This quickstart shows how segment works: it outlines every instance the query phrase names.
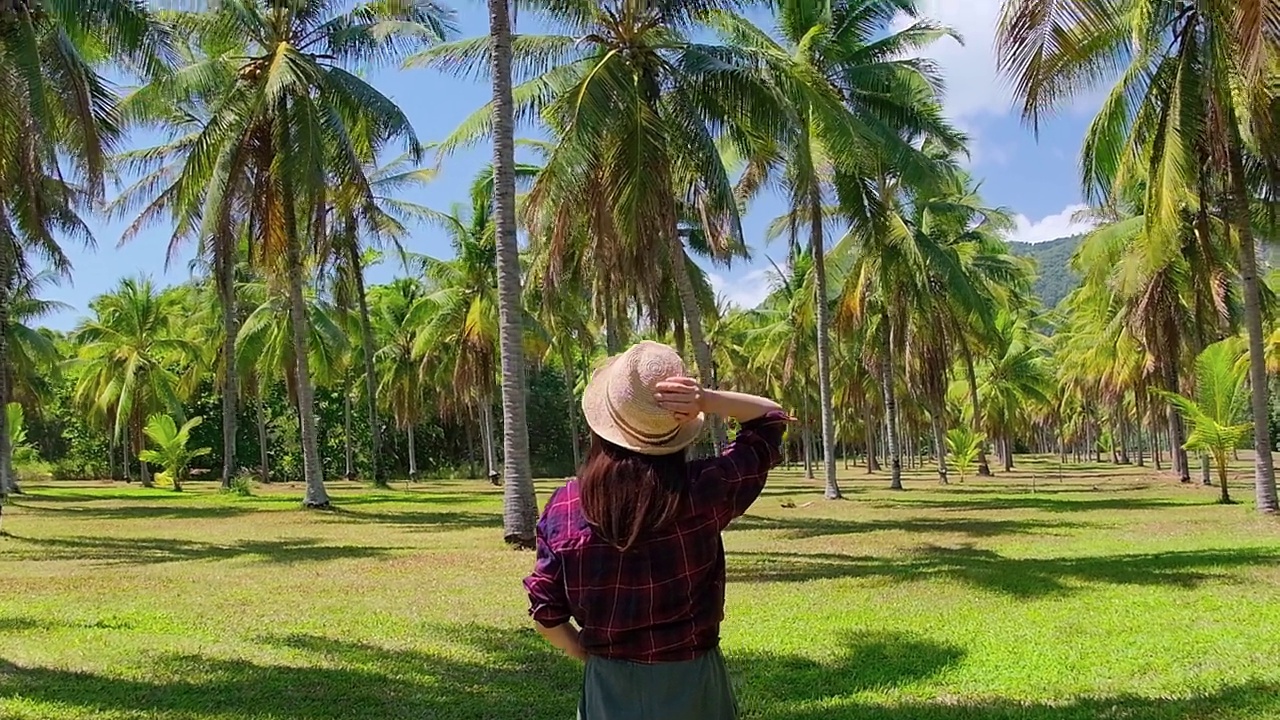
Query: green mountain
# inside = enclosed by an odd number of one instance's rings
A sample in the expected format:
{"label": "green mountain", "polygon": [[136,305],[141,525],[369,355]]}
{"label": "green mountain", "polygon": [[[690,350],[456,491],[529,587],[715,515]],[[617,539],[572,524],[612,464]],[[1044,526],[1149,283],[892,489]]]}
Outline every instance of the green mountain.
{"label": "green mountain", "polygon": [[1035,261],[1037,266],[1037,278],[1033,287],[1036,294],[1041,300],[1046,309],[1054,309],[1079,283],[1079,277],[1070,269],[1070,261],[1082,239],[1082,234],[1040,243],[1009,242],[1012,253],[1017,256],[1029,258]]}

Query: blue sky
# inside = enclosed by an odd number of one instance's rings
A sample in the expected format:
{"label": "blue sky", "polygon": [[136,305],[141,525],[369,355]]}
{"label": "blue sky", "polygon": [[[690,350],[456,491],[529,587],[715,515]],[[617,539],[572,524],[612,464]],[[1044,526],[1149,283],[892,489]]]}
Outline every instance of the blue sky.
{"label": "blue sky", "polygon": [[[1006,207],[1019,215],[1019,227],[1010,240],[1046,241],[1082,230],[1070,218],[1080,204],[1080,193],[1075,160],[1086,124],[1099,104],[1097,97],[1087,99],[1041,128],[1038,141],[1012,111],[1007,88],[995,74],[992,41],[1000,0],[922,0],[923,13],[953,27],[966,39],[963,47],[947,38],[927,53],[941,65],[948,80],[947,112],[972,137],[972,172],[983,181],[983,193],[989,203]],[[97,240],[97,249],[67,248],[74,265],[74,282],[48,290],[46,295],[69,305],[72,309],[46,320],[51,327],[70,330],[85,312],[89,299],[112,288],[122,276],[142,273],[165,285],[188,279],[189,249],[166,264],[167,229],[155,227],[123,247],[116,247],[125,223],[89,218]],[[424,142],[441,138],[488,100],[488,83],[454,79],[431,70],[401,70],[392,68],[372,73],[369,78],[404,109]],[[753,306],[768,290],[769,256],[779,260],[784,251],[782,245],[765,246],[763,228],[781,209],[776,201],[767,197],[751,208],[745,220],[745,231],[754,255],[752,262],[711,270],[716,289],[733,302]],[[472,176],[490,158],[488,145],[463,151],[445,160],[436,181],[411,199],[442,210],[463,199]],[[456,1],[459,25],[464,36],[482,35],[487,29],[487,13],[479,0]],[[411,251],[445,257],[451,252],[440,232],[422,227],[407,244]],[[372,273],[374,283],[388,279],[397,268],[383,266]],[[536,32],[535,18],[521,17],[521,31]],[[138,137],[140,146],[149,138]]]}

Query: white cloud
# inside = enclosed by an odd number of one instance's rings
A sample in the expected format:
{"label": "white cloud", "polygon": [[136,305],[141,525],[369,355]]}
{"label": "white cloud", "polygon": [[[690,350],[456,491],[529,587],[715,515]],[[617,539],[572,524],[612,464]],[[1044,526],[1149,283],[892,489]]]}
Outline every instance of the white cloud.
{"label": "white cloud", "polygon": [[762,303],[773,289],[773,271],[769,269],[756,269],[738,277],[729,278],[716,273],[708,273],[707,278],[717,296],[722,297],[732,305],[744,309],[754,309]]}
{"label": "white cloud", "polygon": [[[946,108],[950,116],[957,120],[982,116],[1005,115],[1011,107],[1011,96],[1007,86],[997,74],[994,51],[995,33],[1000,11],[1000,0],[922,0],[918,5],[921,17],[936,21],[955,30],[964,41],[963,45],[950,38],[939,40],[922,53],[940,64],[947,85]],[[904,16],[895,23],[899,28],[908,26],[912,20]]]}
{"label": "white cloud", "polygon": [[1075,215],[1088,207],[1082,204],[1070,205],[1059,213],[1048,216],[1038,221],[1033,221],[1024,215],[1015,216],[1016,228],[1008,235],[1008,240],[1029,243],[1038,243],[1081,234],[1093,229],[1097,224],[1091,220],[1076,219]]}

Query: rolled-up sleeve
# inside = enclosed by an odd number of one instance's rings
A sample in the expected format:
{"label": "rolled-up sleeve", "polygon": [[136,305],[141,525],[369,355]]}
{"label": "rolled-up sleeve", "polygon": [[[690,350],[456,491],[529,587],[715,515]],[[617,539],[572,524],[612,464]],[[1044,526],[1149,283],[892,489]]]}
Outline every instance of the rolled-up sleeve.
{"label": "rolled-up sleeve", "polygon": [[743,423],[734,440],[720,456],[708,462],[701,470],[695,480],[695,490],[698,496],[709,500],[713,505],[713,511],[721,528],[727,527],[729,522],[745,513],[763,491],[769,471],[780,463],[782,439],[789,418],[784,412],[776,411]]}
{"label": "rolled-up sleeve", "polygon": [[556,505],[549,504],[546,512],[536,526],[536,558],[534,570],[524,581],[530,603],[530,616],[544,627],[556,627],[570,621],[571,613],[564,578],[561,560],[554,550],[550,541],[549,525],[553,520],[549,517]]}

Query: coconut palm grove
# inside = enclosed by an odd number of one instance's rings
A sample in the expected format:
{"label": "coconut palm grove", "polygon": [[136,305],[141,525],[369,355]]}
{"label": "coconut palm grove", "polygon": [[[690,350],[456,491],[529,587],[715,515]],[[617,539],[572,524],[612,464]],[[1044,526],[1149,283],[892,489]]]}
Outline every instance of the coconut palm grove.
{"label": "coconut palm grove", "polygon": [[[577,469],[591,442],[579,402],[598,364],[645,338],[675,347],[701,385],[771,396],[795,417],[764,495],[723,533],[729,587],[721,642],[744,718],[790,720],[1259,720],[1280,717],[1280,522],[1273,457],[1280,430],[1280,7],[1260,0],[997,0],[985,43],[1027,138],[1087,104],[1085,130],[1060,149],[1075,160],[1082,227],[1064,264],[1014,251],[1018,211],[986,199],[976,138],[947,111],[949,69],[933,52],[963,38],[929,12],[954,0],[363,0],[0,0],[0,406],[0,718],[124,720],[550,719],[573,717],[583,672],[534,633],[520,581],[532,565],[535,524],[549,494]],[[483,97],[447,132],[428,137],[400,99],[430,76],[476,85]],[[100,259],[154,237],[180,280],[125,269],[88,303],[68,303],[73,284],[120,267]],[[730,300],[718,276],[752,262],[769,286],[759,305]],[[738,432],[733,422],[709,421],[692,454],[717,454]],[[448,172],[477,148],[488,158],[479,172]],[[1048,303],[1037,291],[1048,277],[1066,296]]]}

